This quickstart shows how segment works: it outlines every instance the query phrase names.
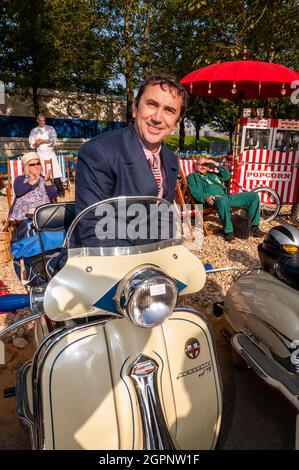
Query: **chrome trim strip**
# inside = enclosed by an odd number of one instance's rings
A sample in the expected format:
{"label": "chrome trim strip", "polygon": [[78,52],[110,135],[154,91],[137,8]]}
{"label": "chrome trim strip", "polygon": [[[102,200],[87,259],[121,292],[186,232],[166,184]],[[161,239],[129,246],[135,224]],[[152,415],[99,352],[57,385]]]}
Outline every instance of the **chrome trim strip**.
{"label": "chrome trim strip", "polygon": [[174,450],[175,448],[166,423],[160,400],[157,383],[157,372],[159,367],[157,362],[153,359],[141,354],[133,363],[129,371],[129,375],[133,382],[137,394],[143,429],[143,450]]}
{"label": "chrome trim strip", "polygon": [[[107,317],[107,318],[98,320],[82,325],[67,327],[67,326],[60,330],[56,330],[46,337],[39,347],[33,358],[32,367],[32,382],[33,404],[34,425],[33,446],[34,450],[45,450],[45,441],[44,424],[42,411],[41,388],[41,377],[44,362],[52,348],[57,344],[59,340],[73,331],[82,330],[89,327],[95,326],[102,323],[106,323],[108,319],[110,320],[113,318]],[[41,351],[49,340],[50,336],[54,337],[43,353],[41,357],[39,358]]]}
{"label": "chrome trim strip", "polygon": [[28,398],[26,380],[27,382],[27,373],[31,366],[31,361],[26,361],[17,373],[16,384],[16,414],[21,420],[25,422],[25,424],[31,428],[33,425],[33,416],[30,410],[29,405]]}
{"label": "chrome trim strip", "polygon": [[47,342],[51,341],[52,337],[59,335],[65,332],[65,329],[55,330],[45,337],[38,347],[33,357],[32,364],[32,385],[33,407],[33,421],[34,425],[33,430],[33,449],[35,450],[44,449],[44,433],[42,432],[44,429],[43,418],[39,412],[39,409],[41,409],[40,402],[39,390],[36,386],[36,381],[38,365],[39,357],[41,353]]}
{"label": "chrome trim strip", "polygon": [[70,258],[75,257],[98,256],[127,256],[135,254],[141,254],[156,251],[172,246],[182,245],[183,242],[182,239],[171,239],[138,246],[111,247],[88,247],[72,248],[68,249],[68,255]]}
{"label": "chrome trim strip", "polygon": [[17,321],[11,325],[7,326],[7,327],[0,331],[0,338],[16,328],[17,328],[26,324],[27,323],[37,319],[45,315],[45,313],[43,312],[36,312],[38,313],[33,313]]}
{"label": "chrome trim strip", "polygon": [[16,378],[16,415],[29,430],[30,436],[31,446],[33,449],[33,437],[34,433],[33,429],[34,427],[33,420],[33,416],[30,410],[28,399],[27,382],[27,375],[28,371],[31,367],[32,361],[28,361],[18,370]]}

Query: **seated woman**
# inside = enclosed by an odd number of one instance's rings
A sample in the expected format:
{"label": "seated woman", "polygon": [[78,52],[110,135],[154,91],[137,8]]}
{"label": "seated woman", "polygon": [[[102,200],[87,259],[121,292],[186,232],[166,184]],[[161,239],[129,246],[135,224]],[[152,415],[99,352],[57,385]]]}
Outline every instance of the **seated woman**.
{"label": "seated woman", "polygon": [[20,279],[20,264],[18,260],[23,256],[19,255],[21,251],[18,242],[33,234],[31,223],[29,218],[36,208],[44,204],[52,202],[57,198],[57,189],[51,177],[50,171],[43,177],[40,159],[36,152],[28,152],[22,156],[23,175],[15,178],[14,185],[15,198],[8,214],[9,219],[13,221],[16,227],[12,240],[11,249],[14,260],[14,264],[17,275]]}
{"label": "seated woman", "polygon": [[18,222],[20,222],[27,219],[27,214],[33,213],[36,208],[43,204],[51,202],[57,198],[57,189],[51,177],[50,170],[45,177],[41,175],[42,169],[40,159],[36,152],[28,152],[22,156],[22,162],[24,175],[15,178],[14,185],[15,198],[8,214],[10,218]]}

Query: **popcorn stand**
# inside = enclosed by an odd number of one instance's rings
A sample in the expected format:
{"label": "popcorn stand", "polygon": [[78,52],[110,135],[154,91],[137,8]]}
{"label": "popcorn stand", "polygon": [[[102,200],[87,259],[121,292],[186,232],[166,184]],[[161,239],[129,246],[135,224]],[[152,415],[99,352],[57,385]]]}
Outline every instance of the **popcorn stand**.
{"label": "popcorn stand", "polygon": [[[261,200],[261,219],[266,220],[271,220],[278,214],[281,204],[293,204],[297,202],[298,184],[298,159],[299,121],[287,119],[274,119],[244,118],[238,119],[234,155],[227,164],[231,166],[232,174],[229,190],[233,192],[252,190],[259,192]],[[264,100],[270,98],[284,98],[290,96],[294,93],[294,86],[299,82],[299,73],[281,64],[246,59],[248,51],[246,46],[243,51],[243,60],[219,62],[202,67],[191,72],[182,78],[180,82],[191,94],[211,99],[222,98],[239,102],[239,115],[241,114],[242,102],[249,100]]]}
{"label": "popcorn stand", "polygon": [[263,209],[268,212],[264,219],[271,220],[278,214],[281,204],[295,204],[297,200],[299,179],[299,120],[265,118],[261,119],[251,118],[242,118],[240,122],[240,146],[235,153],[235,157],[229,162],[231,173],[229,192],[236,192],[256,190],[260,193],[261,204],[269,206]]}

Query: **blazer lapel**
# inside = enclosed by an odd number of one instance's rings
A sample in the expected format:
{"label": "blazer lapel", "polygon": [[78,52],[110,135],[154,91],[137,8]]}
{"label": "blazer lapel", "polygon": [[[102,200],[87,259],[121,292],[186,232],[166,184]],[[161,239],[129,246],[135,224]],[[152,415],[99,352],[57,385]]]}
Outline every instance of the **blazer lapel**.
{"label": "blazer lapel", "polygon": [[161,150],[161,158],[162,162],[165,172],[167,180],[167,186],[168,190],[165,198],[171,202],[173,202],[176,184],[177,176],[178,178],[178,165],[176,157],[168,148],[164,143]]}
{"label": "blazer lapel", "polygon": [[124,162],[128,167],[129,171],[132,176],[132,181],[140,195],[148,195],[150,196],[157,195],[158,191],[157,185],[151,170],[149,166],[133,125],[130,125],[127,129],[123,136],[124,148]]}

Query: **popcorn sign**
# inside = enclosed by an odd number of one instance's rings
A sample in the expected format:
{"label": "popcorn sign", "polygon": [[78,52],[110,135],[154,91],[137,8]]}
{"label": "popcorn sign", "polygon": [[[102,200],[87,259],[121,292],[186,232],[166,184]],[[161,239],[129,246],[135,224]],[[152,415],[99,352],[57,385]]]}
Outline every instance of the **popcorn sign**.
{"label": "popcorn sign", "polygon": [[273,181],[282,181],[286,182],[291,180],[291,172],[285,171],[274,171],[254,170],[247,170],[246,174],[246,178],[250,180],[254,180]]}

